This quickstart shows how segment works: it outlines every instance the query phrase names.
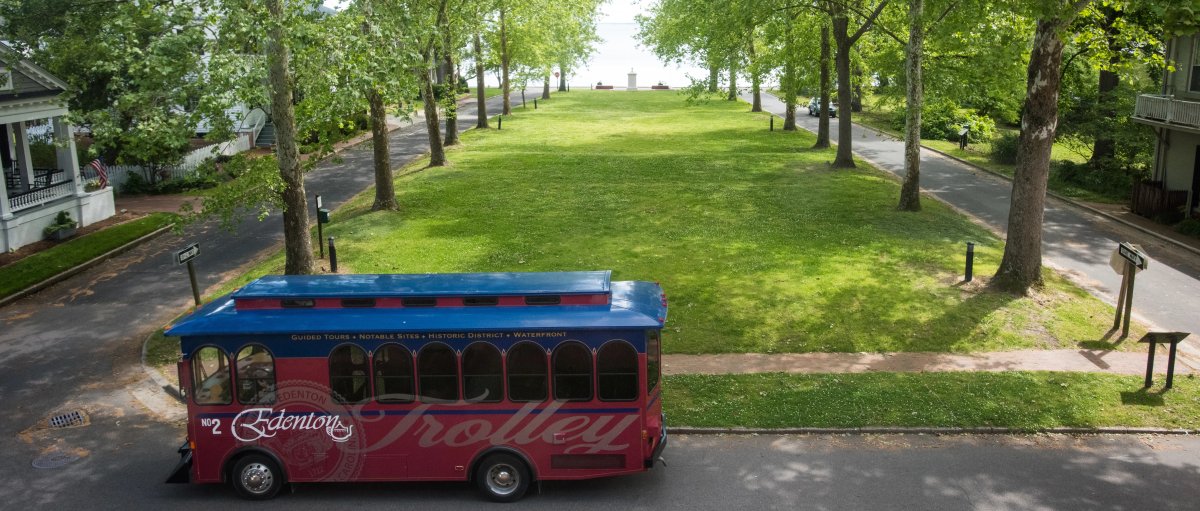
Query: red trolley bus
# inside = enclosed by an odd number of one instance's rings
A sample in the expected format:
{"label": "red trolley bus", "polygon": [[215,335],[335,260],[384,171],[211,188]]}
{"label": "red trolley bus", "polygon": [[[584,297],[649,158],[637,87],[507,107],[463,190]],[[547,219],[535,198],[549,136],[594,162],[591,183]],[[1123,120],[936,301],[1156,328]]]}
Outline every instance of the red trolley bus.
{"label": "red trolley bus", "polygon": [[231,483],[240,495],[253,499],[272,498],[286,482],[470,480],[491,500],[512,501],[521,497],[532,481],[594,478],[643,471],[653,466],[667,442],[660,391],[660,335],[667,313],[666,297],[657,283],[612,281],[606,272],[385,275],[267,276],[193,312],[166,332],[181,338],[182,354],[178,370],[188,409],[187,439],[180,449],[181,461],[167,482]]}

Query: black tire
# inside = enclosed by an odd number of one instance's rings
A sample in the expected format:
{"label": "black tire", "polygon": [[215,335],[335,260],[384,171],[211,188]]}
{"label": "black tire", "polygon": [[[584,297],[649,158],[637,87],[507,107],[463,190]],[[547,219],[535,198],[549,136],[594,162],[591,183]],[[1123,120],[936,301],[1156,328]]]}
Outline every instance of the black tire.
{"label": "black tire", "polygon": [[474,478],[477,487],[489,500],[506,503],[518,500],[522,497],[529,487],[532,477],[529,469],[526,463],[515,455],[504,453],[498,453],[487,456],[476,468]]}
{"label": "black tire", "polygon": [[230,473],[230,481],[239,496],[251,500],[267,500],[276,496],[285,483],[283,472],[278,465],[269,457],[259,454],[251,454],[238,459],[234,464]]}

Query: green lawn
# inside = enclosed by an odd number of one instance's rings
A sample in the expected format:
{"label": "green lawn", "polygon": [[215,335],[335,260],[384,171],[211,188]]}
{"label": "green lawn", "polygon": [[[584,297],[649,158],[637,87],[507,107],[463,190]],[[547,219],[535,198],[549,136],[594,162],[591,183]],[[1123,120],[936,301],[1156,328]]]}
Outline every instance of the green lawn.
{"label": "green lawn", "polygon": [[[420,171],[423,161],[409,167],[396,182],[400,213],[369,212],[371,189],[337,212],[324,234],[338,237],[339,264],[357,273],[515,271],[613,269],[615,278],[661,281],[672,303],[664,348],[671,353],[761,352],[970,351],[1063,347],[1100,341],[1113,310],[1049,272],[1047,288],[1031,297],[1014,297],[960,284],[965,241],[977,242],[976,275],[986,278],[995,268],[1002,251],[998,238],[931,199],[922,213],[897,213],[898,186],[892,179],[862,163],[856,171],[834,171],[827,166],[834,153],[810,150],[811,134],[766,131],[763,114],[746,113],[744,105],[722,102],[686,107],[680,95],[576,91],[505,119],[503,130],[472,131],[463,136],[463,146],[450,152],[451,167]],[[261,265],[252,275],[278,270],[279,260]]]}
{"label": "green lawn", "polygon": [[156,213],[142,218],[104,229],[60,244],[22,259],[0,269],[0,298],[9,296],[21,290],[45,280],[174,222],[176,218],[174,214]]}
{"label": "green lawn", "polygon": [[1142,377],[1084,373],[1028,372],[1005,372],[1001,373],[886,373],[832,374],[676,375],[665,378],[664,410],[670,425],[702,427],[820,427],[839,428],[893,426],[898,427],[1001,427],[1030,430],[1058,427],[1131,427],[1200,428],[1200,383],[1192,375],[1176,377],[1174,389],[1162,393],[1165,376],[1157,375],[1154,388],[1144,392]]}

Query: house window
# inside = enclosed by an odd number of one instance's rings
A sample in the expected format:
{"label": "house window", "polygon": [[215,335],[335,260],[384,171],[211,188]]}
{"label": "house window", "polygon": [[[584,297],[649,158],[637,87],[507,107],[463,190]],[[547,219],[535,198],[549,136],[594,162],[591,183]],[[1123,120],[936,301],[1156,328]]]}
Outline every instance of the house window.
{"label": "house window", "polygon": [[1191,59],[1189,89],[1190,92],[1200,92],[1200,36],[1198,36],[1193,38],[1193,45]]}

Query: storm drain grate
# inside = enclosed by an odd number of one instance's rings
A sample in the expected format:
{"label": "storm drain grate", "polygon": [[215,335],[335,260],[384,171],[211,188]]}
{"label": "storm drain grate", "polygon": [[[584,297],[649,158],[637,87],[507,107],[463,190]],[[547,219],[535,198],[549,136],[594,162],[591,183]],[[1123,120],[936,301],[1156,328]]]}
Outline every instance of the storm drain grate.
{"label": "storm drain grate", "polygon": [[48,419],[49,427],[58,429],[86,425],[86,418],[82,411],[77,410],[52,416]]}
{"label": "storm drain grate", "polygon": [[40,469],[52,469],[59,468],[78,460],[80,456],[70,453],[56,451],[52,451],[42,455],[32,461],[32,467]]}

